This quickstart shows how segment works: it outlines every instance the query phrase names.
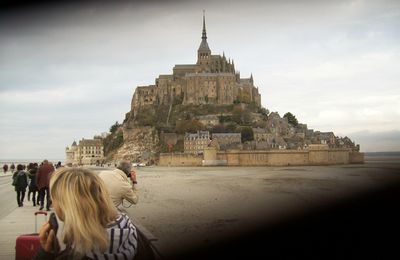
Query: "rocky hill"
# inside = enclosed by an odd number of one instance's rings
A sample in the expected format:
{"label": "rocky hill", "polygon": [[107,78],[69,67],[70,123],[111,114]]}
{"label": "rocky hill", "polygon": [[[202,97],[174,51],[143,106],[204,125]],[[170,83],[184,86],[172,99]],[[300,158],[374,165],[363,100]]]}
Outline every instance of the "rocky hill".
{"label": "rocky hill", "polygon": [[299,123],[293,113],[287,113],[282,117],[276,112],[271,113],[266,109],[253,104],[238,103],[230,105],[187,105],[177,104],[169,106],[146,106],[133,117],[131,113],[127,113],[123,124],[114,126],[114,132],[104,140],[106,157],[108,161],[117,161],[123,159],[135,161],[157,162],[159,152],[183,152],[183,145],[185,133],[194,133],[198,131],[208,131],[211,133],[241,133],[242,141],[240,149],[262,150],[275,149],[304,149],[310,144],[326,144],[333,148],[343,147],[357,149],[359,148],[347,137],[336,137],[333,132],[322,132],[308,129],[307,125]]}
{"label": "rocky hill", "polygon": [[[111,135],[104,140],[105,150],[105,155],[108,161],[117,161],[121,159],[126,159],[134,161],[138,161],[144,158],[157,158],[158,152],[168,152],[167,144],[159,141],[166,139],[162,137],[167,133],[176,133],[178,146],[174,147],[174,151],[183,152],[183,135],[187,132],[195,132],[199,130],[207,130],[213,133],[234,132],[240,132],[244,126],[251,127],[259,127],[265,125],[267,118],[268,110],[260,108],[253,104],[242,104],[222,105],[186,105],[178,104],[174,105],[169,108],[161,106],[151,106],[147,107],[138,113],[135,117],[128,112],[122,125],[118,125]],[[214,122],[207,124],[203,117],[215,118]]]}

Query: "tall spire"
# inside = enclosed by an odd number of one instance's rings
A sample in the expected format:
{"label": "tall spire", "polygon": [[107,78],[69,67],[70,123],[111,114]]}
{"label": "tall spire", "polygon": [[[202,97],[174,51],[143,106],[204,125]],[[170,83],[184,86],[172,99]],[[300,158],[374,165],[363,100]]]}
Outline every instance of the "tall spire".
{"label": "tall spire", "polygon": [[207,39],[206,31],[205,20],[205,10],[203,10],[203,26],[202,35],[202,39],[205,40]]}
{"label": "tall spire", "polygon": [[202,36],[202,40],[200,46],[198,50],[199,51],[203,53],[205,52],[209,53],[211,52],[208,45],[207,40],[206,30],[205,23],[205,10],[203,10],[203,25]]}

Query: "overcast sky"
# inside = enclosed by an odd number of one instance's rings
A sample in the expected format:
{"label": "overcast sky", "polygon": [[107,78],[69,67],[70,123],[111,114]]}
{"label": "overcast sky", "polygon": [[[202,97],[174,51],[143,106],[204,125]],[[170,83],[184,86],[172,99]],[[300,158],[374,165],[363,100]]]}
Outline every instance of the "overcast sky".
{"label": "overcast sky", "polygon": [[65,148],[75,141],[108,131],[115,121],[121,122],[130,108],[130,102],[136,86],[153,84],[158,74],[171,74],[174,64],[192,64],[196,62],[197,50],[201,41],[202,9],[206,9],[206,22],[208,42],[213,54],[223,54],[234,60],[236,69],[240,71],[242,77],[249,77],[253,72],[254,81],[262,96],[262,105],[272,111],[277,111],[281,116],[289,111],[313,130],[332,131],[339,136],[348,136],[361,146],[362,151],[400,151],[400,1],[294,1],[157,1],[105,3],[74,3],[58,5],[45,4],[2,8],[0,14],[0,159],[19,158],[65,158]]}

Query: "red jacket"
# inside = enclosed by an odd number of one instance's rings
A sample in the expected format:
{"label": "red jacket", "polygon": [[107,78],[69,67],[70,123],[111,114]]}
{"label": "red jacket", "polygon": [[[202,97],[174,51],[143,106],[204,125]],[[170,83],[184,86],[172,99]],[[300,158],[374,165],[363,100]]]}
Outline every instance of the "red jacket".
{"label": "red jacket", "polygon": [[54,172],[55,169],[54,169],[53,165],[49,164],[44,164],[40,166],[36,175],[36,182],[39,190],[43,188],[48,188],[49,186],[49,182],[51,173]]}

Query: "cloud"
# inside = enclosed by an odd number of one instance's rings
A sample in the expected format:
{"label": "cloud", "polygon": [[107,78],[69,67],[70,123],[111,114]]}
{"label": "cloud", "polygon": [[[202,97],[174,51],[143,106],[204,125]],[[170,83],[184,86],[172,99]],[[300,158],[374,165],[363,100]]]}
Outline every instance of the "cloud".
{"label": "cloud", "polygon": [[361,144],[361,151],[368,152],[373,152],[394,151],[400,151],[400,131],[396,130],[387,131],[381,132],[372,132],[368,130],[356,132],[350,134],[351,138],[357,142]]}
{"label": "cloud", "polygon": [[[350,134],[366,130],[371,133],[400,130],[400,91],[398,87],[400,62],[400,3],[396,1],[309,1],[175,1],[143,3],[96,3],[52,5],[0,13],[0,115],[2,122],[0,134],[7,138],[1,140],[0,157],[32,157],[40,146],[41,157],[48,153],[60,158],[64,157],[63,147],[70,144],[74,139],[87,138],[104,131],[117,120],[121,122],[130,108],[131,97],[136,86],[154,84],[154,79],[160,74],[170,74],[175,64],[195,63],[201,34],[202,9],[206,9],[208,40],[213,53],[223,53],[234,60],[243,77],[249,77],[251,72],[262,95],[262,104],[272,111],[291,112],[303,123],[316,130]],[[378,141],[376,149],[381,149]]]}

